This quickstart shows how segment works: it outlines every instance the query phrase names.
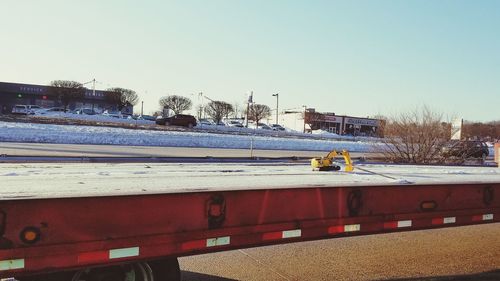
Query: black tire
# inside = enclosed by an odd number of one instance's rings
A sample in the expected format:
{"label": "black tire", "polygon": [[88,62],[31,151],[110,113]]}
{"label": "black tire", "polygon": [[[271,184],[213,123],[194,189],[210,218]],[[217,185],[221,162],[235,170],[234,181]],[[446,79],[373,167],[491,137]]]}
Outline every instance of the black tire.
{"label": "black tire", "polygon": [[148,262],[148,264],[153,271],[154,279],[156,281],[181,281],[181,273],[179,265],[177,258],[163,258],[165,259],[156,260]]}

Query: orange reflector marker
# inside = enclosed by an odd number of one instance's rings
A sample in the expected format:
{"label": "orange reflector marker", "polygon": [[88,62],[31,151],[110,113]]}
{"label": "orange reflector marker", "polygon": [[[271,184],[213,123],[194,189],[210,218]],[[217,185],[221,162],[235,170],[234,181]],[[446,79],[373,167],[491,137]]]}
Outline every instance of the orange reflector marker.
{"label": "orange reflector marker", "polygon": [[421,207],[422,210],[427,211],[433,210],[437,208],[437,203],[434,201],[426,201],[422,202],[420,207]]}
{"label": "orange reflector marker", "polygon": [[35,227],[30,226],[23,229],[20,235],[20,240],[27,244],[33,244],[39,241],[41,237],[41,233],[39,229]]}

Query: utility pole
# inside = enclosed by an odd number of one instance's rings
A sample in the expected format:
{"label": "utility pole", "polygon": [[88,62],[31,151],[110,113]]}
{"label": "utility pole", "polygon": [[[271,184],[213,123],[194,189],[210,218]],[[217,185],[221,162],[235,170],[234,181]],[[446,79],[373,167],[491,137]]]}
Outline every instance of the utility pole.
{"label": "utility pole", "polygon": [[141,104],[141,116],[143,116],[143,111],[144,101],[142,101]]}
{"label": "utility pole", "polygon": [[253,91],[251,91],[247,101],[247,105],[246,118],[246,123],[245,127],[248,128],[249,109],[250,103],[253,103]]}
{"label": "utility pole", "polygon": [[276,96],[276,123],[274,124],[280,124],[278,123],[279,105],[278,107],[279,103],[279,93],[275,93],[277,94],[273,94],[272,96]]}

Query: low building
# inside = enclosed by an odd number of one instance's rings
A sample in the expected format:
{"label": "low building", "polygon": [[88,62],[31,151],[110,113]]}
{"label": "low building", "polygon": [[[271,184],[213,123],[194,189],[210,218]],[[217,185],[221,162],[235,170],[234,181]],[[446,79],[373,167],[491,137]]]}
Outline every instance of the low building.
{"label": "low building", "polygon": [[[15,105],[37,105],[44,108],[59,107],[63,106],[60,100],[49,91],[50,86],[27,84],[0,82],[0,114],[6,114],[11,113],[12,109]],[[86,89],[84,98],[70,102],[68,106],[69,110],[74,110],[86,108],[92,109],[99,114],[105,110],[116,112],[118,110],[117,106],[108,102],[106,98],[106,91],[98,90]],[[122,109],[121,113],[131,115],[133,112],[133,105],[128,105]]]}
{"label": "low building", "polygon": [[313,108],[308,108],[304,110],[291,110],[280,112],[280,120],[285,127],[301,132],[310,132],[314,130],[322,130],[341,135],[364,136],[372,136],[383,137],[383,128],[384,120],[369,118],[356,117],[343,115],[336,115],[335,113],[327,112],[318,112]]}

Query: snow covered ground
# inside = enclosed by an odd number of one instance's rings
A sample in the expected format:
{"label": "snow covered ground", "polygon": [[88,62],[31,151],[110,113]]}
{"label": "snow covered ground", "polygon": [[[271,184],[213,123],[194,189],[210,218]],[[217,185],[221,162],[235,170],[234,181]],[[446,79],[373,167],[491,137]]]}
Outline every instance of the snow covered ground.
{"label": "snow covered ground", "polygon": [[[197,128],[203,132],[164,131],[117,128],[101,126],[83,126],[28,123],[4,122],[0,121],[0,142],[58,143],[65,144],[96,144],[119,145],[151,146],[188,147],[246,149],[290,150],[303,151],[328,151],[333,149],[340,150],[345,149],[352,152],[379,152],[384,145],[375,138],[360,138],[354,139],[353,137],[324,134],[316,135],[288,132],[281,132],[261,130],[256,135],[254,129],[223,126],[212,126],[206,125]],[[81,115],[76,115],[77,117],[97,121],[107,121],[112,120],[118,122],[142,124],[155,124],[151,121],[122,119],[98,115],[91,116]],[[489,147],[490,156],[495,155],[493,146],[490,142]],[[220,134],[216,132],[225,132],[225,134]]]}
{"label": "snow covered ground", "polygon": [[300,138],[246,135],[219,134],[196,132],[141,130],[92,126],[82,126],[60,125],[29,123],[0,122],[0,141],[7,142],[63,143],[68,144],[96,144],[150,146],[191,147],[246,149],[252,147],[256,149],[293,150],[316,151],[327,151],[333,149],[346,149],[353,152],[370,152],[377,151],[382,144],[371,141],[331,140],[327,139],[321,140]]}

